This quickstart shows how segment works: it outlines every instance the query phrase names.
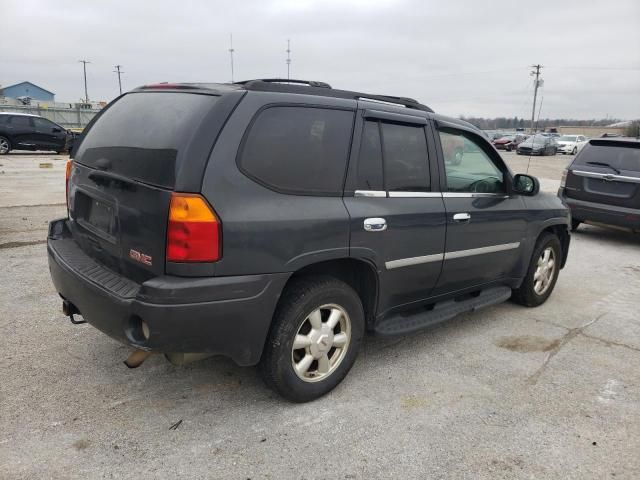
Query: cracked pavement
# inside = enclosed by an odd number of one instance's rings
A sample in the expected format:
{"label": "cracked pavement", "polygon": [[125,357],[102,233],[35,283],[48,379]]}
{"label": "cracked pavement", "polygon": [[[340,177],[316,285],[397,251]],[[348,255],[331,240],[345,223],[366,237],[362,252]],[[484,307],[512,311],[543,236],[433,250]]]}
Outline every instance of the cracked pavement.
{"label": "cracked pavement", "polygon": [[[321,400],[302,405],[287,404],[264,387],[254,368],[240,368],[224,358],[211,358],[182,367],[174,367],[156,355],[135,371],[121,364],[130,350],[86,325],[72,326],[60,311],[60,301],[50,283],[43,241],[49,219],[64,215],[64,156],[42,154],[0,156],[0,276],[0,478],[221,478],[228,479],[517,478],[640,478],[640,236],[585,225],[573,236],[569,260],[548,303],[533,310],[507,303],[461,316],[436,328],[405,337],[368,337],[353,370],[339,387]],[[531,173],[542,177],[543,188],[554,192],[568,157],[532,158]],[[514,171],[523,171],[527,159],[504,154]],[[52,162],[53,168],[39,169],[39,162]]]}

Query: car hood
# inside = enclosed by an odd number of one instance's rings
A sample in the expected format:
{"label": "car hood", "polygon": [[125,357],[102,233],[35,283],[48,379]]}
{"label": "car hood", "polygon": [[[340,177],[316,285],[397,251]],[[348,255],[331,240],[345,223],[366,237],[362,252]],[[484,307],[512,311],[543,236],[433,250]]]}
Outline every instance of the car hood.
{"label": "car hood", "polygon": [[573,145],[578,142],[572,141],[557,141],[557,144],[560,145]]}

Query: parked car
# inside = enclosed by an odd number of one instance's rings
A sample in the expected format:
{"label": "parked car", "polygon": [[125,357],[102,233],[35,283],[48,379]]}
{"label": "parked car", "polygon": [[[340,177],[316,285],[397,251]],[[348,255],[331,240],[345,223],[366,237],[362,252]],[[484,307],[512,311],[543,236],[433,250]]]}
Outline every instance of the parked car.
{"label": "parked car", "polygon": [[575,155],[586,145],[587,139],[584,135],[563,135],[557,139],[558,149],[558,153]]}
{"label": "parked car", "polygon": [[55,151],[60,154],[67,149],[67,144],[68,140],[71,136],[65,128],[45,118],[35,115],[20,113],[8,113],[0,112],[0,155],[8,153],[13,150],[28,150],[32,151],[39,150]]}
{"label": "parked car", "polygon": [[[469,123],[440,115],[415,100],[332,89],[326,83],[291,80],[254,80],[235,84],[165,84],[142,87],[125,94],[103,109],[87,128],[69,164],[67,185],[68,217],[50,222],[47,253],[53,282],[63,301],[63,310],[76,323],[75,314],[112,337],[137,349],[127,362],[136,367],[148,352],[161,352],[173,360],[189,353],[222,354],[242,365],[258,365],[267,384],[289,400],[309,401],[333,389],[352,367],[366,330],[386,335],[411,333],[468,311],[510,299],[532,308],[546,302],[568,255],[570,213],[557,196],[540,193],[538,180],[528,175],[513,175],[490,143]],[[445,145],[465,144],[465,154],[459,164],[446,161]]]}
{"label": "parked car", "polygon": [[517,148],[517,153],[520,155],[555,155],[557,152],[557,144],[554,138],[552,137],[541,134],[536,134],[531,136],[519,144]]}
{"label": "parked car", "polygon": [[558,194],[571,209],[572,217],[572,227],[575,231],[582,222],[605,226],[640,231],[640,140],[632,138],[618,138],[614,139],[591,139],[578,154],[564,173]]}
{"label": "parked car", "polygon": [[510,151],[515,150],[519,144],[526,140],[527,135],[519,134],[513,135],[508,135],[493,141],[493,145],[494,145],[496,149]]}

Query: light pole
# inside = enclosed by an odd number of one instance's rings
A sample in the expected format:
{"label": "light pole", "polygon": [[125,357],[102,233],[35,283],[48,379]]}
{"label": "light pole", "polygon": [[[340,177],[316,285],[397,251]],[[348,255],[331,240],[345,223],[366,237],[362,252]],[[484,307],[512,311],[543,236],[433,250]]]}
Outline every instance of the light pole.
{"label": "light pole", "polygon": [[85,60],[79,60],[80,63],[83,63],[84,80],[85,98],[85,103],[89,102],[87,86],[86,68],[86,64],[92,62]]}
{"label": "light pole", "polygon": [[235,82],[234,81],[234,56],[233,39],[232,34],[230,34],[230,46],[229,50],[230,54],[231,77],[231,83]]}
{"label": "light pole", "polygon": [[290,78],[290,66],[291,62],[290,53],[291,52],[290,47],[290,41],[288,38],[287,43],[287,51],[286,49],[287,57],[286,61],[287,67],[287,80],[291,79]]}
{"label": "light pole", "polygon": [[117,73],[119,86],[119,92],[121,96],[122,94],[122,89],[121,78],[121,74],[124,73],[124,72],[120,70],[122,66],[121,65],[117,65],[113,68],[116,68],[116,70],[114,70],[114,73]]}

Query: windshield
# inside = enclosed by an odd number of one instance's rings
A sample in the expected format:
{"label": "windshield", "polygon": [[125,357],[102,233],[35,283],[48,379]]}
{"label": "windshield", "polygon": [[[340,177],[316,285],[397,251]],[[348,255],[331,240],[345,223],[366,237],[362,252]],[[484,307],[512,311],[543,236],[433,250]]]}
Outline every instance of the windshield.
{"label": "windshield", "polygon": [[577,138],[576,136],[572,136],[564,135],[557,139],[559,140],[557,141],[574,142],[575,142]]}
{"label": "windshield", "polygon": [[534,136],[533,136],[526,139],[524,143],[529,143],[544,144],[546,140],[547,142],[548,137],[539,134]]}

